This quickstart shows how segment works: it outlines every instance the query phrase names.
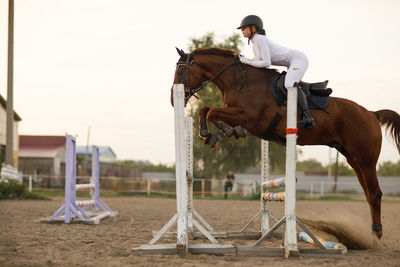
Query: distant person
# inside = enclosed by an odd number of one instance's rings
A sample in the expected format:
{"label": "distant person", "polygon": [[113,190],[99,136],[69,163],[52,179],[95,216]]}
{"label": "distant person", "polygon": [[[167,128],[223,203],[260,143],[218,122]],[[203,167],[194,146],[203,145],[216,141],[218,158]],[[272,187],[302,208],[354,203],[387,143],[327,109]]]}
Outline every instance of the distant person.
{"label": "distant person", "polygon": [[235,180],[235,176],[233,175],[232,171],[229,171],[225,178],[224,189],[225,194],[224,197],[226,200],[228,196],[228,192],[231,192],[233,187],[233,184]]}

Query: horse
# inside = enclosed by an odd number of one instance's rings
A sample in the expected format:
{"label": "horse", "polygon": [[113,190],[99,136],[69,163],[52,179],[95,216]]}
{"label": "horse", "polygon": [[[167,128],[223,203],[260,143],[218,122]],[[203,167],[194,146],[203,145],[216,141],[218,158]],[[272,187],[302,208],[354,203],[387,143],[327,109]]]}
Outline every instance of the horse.
{"label": "horse", "polygon": [[[199,112],[200,130],[199,134],[206,144],[218,149],[220,145],[217,135],[208,132],[207,121],[211,122],[227,136],[244,137],[249,133],[257,137],[282,144],[286,139],[286,116],[282,116],[286,108],[278,105],[272,95],[270,88],[280,74],[276,69],[257,68],[240,63],[237,51],[217,48],[197,48],[189,54],[177,48],[180,57],[177,63],[174,79],[174,84],[181,83],[185,88],[185,103],[208,83],[213,82],[219,89],[222,95],[222,107],[215,108],[208,106],[202,107]],[[382,194],[377,177],[376,166],[380,153],[382,140],[381,127],[385,127],[394,140],[400,154],[400,115],[394,111],[386,109],[375,111],[370,111],[358,104],[350,100],[337,97],[330,97],[328,105],[325,109],[312,109],[311,113],[316,122],[316,126],[311,129],[298,129],[297,145],[324,145],[335,148],[343,155],[355,172],[369,204],[372,222],[372,230],[378,238],[382,238],[383,232],[381,220],[381,202]],[[276,120],[277,114],[281,114],[282,120]],[[173,106],[172,90],[171,88],[171,102]],[[273,134],[265,134],[272,130]]]}

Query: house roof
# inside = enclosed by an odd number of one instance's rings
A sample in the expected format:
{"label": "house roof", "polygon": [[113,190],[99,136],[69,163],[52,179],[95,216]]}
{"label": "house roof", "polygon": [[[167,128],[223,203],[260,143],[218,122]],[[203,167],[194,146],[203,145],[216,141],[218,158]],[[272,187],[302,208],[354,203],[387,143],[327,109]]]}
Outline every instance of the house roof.
{"label": "house roof", "polygon": [[[0,93],[0,104],[6,111],[6,101],[1,95]],[[22,120],[18,114],[14,111],[14,120],[16,121],[20,121]]]}
{"label": "house roof", "polygon": [[30,158],[34,157],[41,158],[55,158],[60,149],[64,148],[66,140],[64,136],[47,136],[25,135],[19,135],[19,146],[18,157],[25,157]]}

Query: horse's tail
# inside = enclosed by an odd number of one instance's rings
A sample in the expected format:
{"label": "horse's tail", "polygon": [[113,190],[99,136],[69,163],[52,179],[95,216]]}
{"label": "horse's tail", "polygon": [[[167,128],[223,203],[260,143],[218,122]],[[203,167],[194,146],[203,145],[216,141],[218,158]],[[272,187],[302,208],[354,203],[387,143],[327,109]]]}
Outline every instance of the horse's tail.
{"label": "horse's tail", "polygon": [[386,109],[383,110],[381,110],[373,112],[381,125],[381,126],[385,126],[387,130],[392,136],[395,142],[395,144],[400,154],[400,115],[394,111]]}

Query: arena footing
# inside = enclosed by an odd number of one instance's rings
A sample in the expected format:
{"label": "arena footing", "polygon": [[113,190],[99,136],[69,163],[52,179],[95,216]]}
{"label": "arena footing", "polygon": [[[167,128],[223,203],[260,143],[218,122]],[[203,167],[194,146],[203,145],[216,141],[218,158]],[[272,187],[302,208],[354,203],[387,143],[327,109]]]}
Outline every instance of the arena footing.
{"label": "arena footing", "polygon": [[[268,257],[284,257],[284,248],[251,247],[241,246],[237,247],[230,244],[189,244],[188,249],[188,253],[193,254],[225,255],[249,256]],[[132,249],[132,253],[140,255],[159,254],[179,254],[179,252],[176,244],[158,244],[156,245],[144,245]],[[326,249],[304,248],[299,248],[299,255],[310,257],[318,257],[339,256],[347,253],[347,249]]]}

